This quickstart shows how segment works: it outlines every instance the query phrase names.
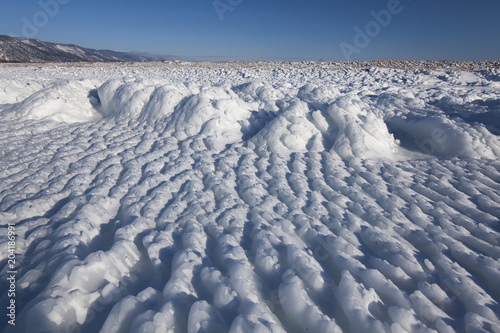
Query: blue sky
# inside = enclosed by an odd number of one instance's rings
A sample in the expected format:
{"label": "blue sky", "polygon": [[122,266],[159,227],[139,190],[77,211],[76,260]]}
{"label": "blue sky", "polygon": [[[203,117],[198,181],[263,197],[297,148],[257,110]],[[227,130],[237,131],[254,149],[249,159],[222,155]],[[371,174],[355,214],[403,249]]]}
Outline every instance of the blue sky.
{"label": "blue sky", "polygon": [[[335,60],[404,59],[500,60],[500,1],[496,0],[385,0],[381,1],[359,0],[348,1],[320,0],[301,1],[291,0],[194,0],[56,0],[22,1],[7,0],[3,2],[0,17],[0,34],[12,34],[61,43],[71,43],[91,48],[146,52],[158,54],[200,58],[242,59]],[[373,17],[373,12],[381,14],[378,21]]]}

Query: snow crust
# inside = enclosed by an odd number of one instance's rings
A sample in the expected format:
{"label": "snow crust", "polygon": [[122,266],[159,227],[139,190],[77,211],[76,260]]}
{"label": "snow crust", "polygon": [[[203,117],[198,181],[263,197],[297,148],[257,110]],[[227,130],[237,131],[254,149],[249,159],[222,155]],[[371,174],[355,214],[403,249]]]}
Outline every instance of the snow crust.
{"label": "snow crust", "polygon": [[[0,66],[0,271],[2,287],[7,277],[7,224],[16,224],[18,318],[16,327],[1,326],[7,332],[480,332],[500,332],[500,264],[500,103],[499,74],[493,70],[473,71],[366,69],[337,70],[314,66],[282,68],[173,65],[169,67],[106,65],[89,66]],[[0,300],[3,307],[9,301],[5,292]]]}

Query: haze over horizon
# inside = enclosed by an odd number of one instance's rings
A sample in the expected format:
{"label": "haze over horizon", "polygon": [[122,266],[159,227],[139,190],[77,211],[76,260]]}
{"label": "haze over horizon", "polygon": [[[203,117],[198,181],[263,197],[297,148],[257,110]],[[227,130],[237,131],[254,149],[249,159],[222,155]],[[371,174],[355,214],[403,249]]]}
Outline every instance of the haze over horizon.
{"label": "haze over horizon", "polygon": [[492,0],[478,2],[445,0],[440,2],[403,0],[371,1],[363,0],[352,3],[333,1],[272,1],[220,0],[212,1],[190,0],[173,0],[153,2],[123,1],[110,0],[104,3],[93,0],[82,2],[71,0],[41,0],[28,3],[6,2],[0,22],[0,34],[28,37],[59,43],[74,44],[89,48],[144,52],[159,55],[171,55],[193,58],[236,60],[352,60],[394,59],[449,60],[497,60],[500,53],[499,31],[500,25],[497,15],[500,11],[500,2]]}

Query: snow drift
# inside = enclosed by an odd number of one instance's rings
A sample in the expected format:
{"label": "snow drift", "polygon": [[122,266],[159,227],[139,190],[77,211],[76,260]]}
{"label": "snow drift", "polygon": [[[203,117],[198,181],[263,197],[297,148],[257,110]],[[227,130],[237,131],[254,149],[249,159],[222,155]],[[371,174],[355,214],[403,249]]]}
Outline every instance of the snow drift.
{"label": "snow drift", "polygon": [[37,91],[25,99],[9,108],[9,112],[5,113],[7,119],[17,118],[34,120],[47,119],[59,122],[72,123],[92,121],[100,119],[101,115],[97,112],[92,104],[96,102],[93,100],[92,91],[96,88],[94,84],[86,79],[81,81],[70,81],[58,82],[47,87]]}

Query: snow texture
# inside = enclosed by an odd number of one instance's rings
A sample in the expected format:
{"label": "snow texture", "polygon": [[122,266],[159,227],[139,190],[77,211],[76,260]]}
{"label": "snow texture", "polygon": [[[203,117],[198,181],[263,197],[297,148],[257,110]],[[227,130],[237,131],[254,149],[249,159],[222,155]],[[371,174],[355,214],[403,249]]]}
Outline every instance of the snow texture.
{"label": "snow texture", "polygon": [[[467,71],[381,69],[339,69],[318,65],[240,66],[170,63],[166,65],[0,66],[0,285],[7,291],[7,224],[16,224],[17,320],[15,328],[2,322],[5,332],[491,332],[500,332],[500,138],[500,77],[497,70]],[[4,310],[9,300],[6,291],[0,301]]]}

